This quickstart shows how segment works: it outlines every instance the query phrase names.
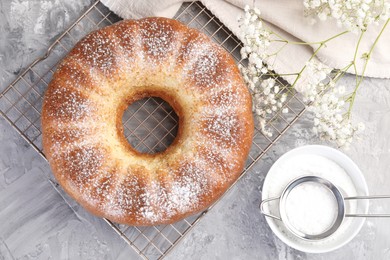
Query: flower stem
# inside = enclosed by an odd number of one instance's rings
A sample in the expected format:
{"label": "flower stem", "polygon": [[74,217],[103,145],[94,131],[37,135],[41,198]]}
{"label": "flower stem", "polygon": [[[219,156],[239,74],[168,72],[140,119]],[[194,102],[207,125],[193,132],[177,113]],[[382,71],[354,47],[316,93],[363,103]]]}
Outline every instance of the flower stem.
{"label": "flower stem", "polygon": [[288,44],[286,41],[285,44],[275,52],[271,54],[268,54],[267,57],[270,57],[278,55]]}
{"label": "flower stem", "polygon": [[362,31],[360,34],[356,47],[353,60],[352,64],[353,64],[355,75],[356,81],[356,85],[358,85],[359,78],[356,64],[357,55],[360,45],[362,39],[365,32],[366,31]]}
{"label": "flower stem", "polygon": [[[352,109],[356,96],[358,90],[364,78],[364,76],[367,66],[368,62],[375,47],[384,31],[390,21],[390,19],[387,19],[380,32],[376,38],[368,53],[365,56],[366,62],[365,60],[364,66],[362,72],[357,80],[357,82],[355,88],[350,97],[348,112],[347,111],[348,118],[350,118]],[[357,51],[355,53],[354,62],[355,64],[356,55]],[[357,75],[357,71],[355,70],[356,75]]]}
{"label": "flower stem", "polygon": [[[306,69],[307,65],[305,64],[300,71],[297,76],[295,80],[291,86],[291,88],[294,88],[299,79],[302,75],[303,71]],[[310,62],[316,55],[319,51],[325,44],[326,41],[323,41],[325,42],[321,43],[319,47],[317,48],[309,59],[308,62]]]}
{"label": "flower stem", "polygon": [[298,73],[283,73],[285,74],[281,73],[276,73],[278,74],[274,73],[270,73],[270,72],[263,75],[277,76],[281,77],[279,76],[296,76],[300,73],[296,72]]}
{"label": "flower stem", "polygon": [[350,31],[344,31],[327,39],[323,41],[313,42],[304,42],[294,41],[290,41],[286,39],[280,35],[274,32],[271,32],[280,38],[280,40],[276,39],[271,41],[276,42],[284,42],[288,44],[301,45],[320,45],[330,41],[331,40],[349,32]]}
{"label": "flower stem", "polygon": [[336,75],[334,76],[333,81],[335,83],[347,73],[348,69],[352,66],[353,66],[353,62],[350,63],[350,64],[343,68],[337,71]]}
{"label": "flower stem", "polygon": [[[322,47],[326,45],[326,43],[336,38],[349,32],[350,31],[344,31],[331,37],[325,40],[320,42],[308,43],[309,44],[320,44],[311,56],[308,61],[308,62],[312,60],[315,57]],[[304,70],[306,69],[307,65],[305,64],[300,71],[299,71],[295,80],[291,86],[291,88],[294,88],[296,84],[301,77]],[[288,40],[288,44],[289,43],[295,44],[294,43],[294,42],[289,42]],[[300,42],[296,42],[295,43],[299,43]]]}

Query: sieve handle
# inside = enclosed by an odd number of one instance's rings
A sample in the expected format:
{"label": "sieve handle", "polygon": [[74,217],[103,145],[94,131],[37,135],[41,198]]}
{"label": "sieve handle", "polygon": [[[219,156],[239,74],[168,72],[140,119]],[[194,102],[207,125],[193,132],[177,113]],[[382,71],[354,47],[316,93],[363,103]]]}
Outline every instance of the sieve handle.
{"label": "sieve handle", "polygon": [[281,217],[279,216],[272,215],[271,213],[267,213],[264,209],[264,204],[271,202],[269,201],[280,200],[280,197],[272,197],[274,198],[269,198],[262,201],[260,205],[260,210],[263,215],[277,220],[282,221]]}
{"label": "sieve handle", "polygon": [[[382,199],[390,199],[390,195],[373,195],[371,196],[359,196],[349,197],[345,197],[344,200],[363,200]],[[390,214],[345,214],[345,217],[362,217],[377,218],[375,217],[381,218],[385,218],[390,217]]]}

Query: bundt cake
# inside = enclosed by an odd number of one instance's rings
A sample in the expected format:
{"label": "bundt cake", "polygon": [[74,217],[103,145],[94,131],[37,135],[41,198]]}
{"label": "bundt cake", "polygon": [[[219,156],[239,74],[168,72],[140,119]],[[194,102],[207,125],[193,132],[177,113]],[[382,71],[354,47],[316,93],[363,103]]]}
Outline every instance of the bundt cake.
{"label": "bundt cake", "polygon": [[[205,209],[221,196],[240,175],[250,149],[254,126],[251,110],[251,97],[233,60],[227,52],[196,29],[189,28],[177,21],[164,18],[146,18],[138,20],[125,20],[113,25],[94,31],[81,40],[60,63],[44,96],[42,119],[43,149],[55,177],[66,192],[84,207],[95,215],[107,218],[115,222],[133,225],[154,225],[174,222]],[[155,154],[139,153],[128,143],[123,133],[122,115],[131,102],[150,96],[160,97],[170,104],[180,119],[176,139],[165,151]]]}

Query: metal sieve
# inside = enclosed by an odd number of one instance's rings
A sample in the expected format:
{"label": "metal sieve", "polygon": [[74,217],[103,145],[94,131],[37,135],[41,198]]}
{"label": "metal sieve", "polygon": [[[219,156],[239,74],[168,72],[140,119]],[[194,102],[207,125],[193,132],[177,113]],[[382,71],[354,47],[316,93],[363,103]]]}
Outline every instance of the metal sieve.
{"label": "metal sieve", "polygon": [[[266,216],[282,222],[289,231],[299,238],[307,240],[318,240],[326,238],[336,232],[342,223],[345,217],[390,217],[390,214],[347,214],[345,208],[345,200],[364,200],[377,199],[390,198],[390,195],[366,196],[344,197],[338,188],[331,182],[323,178],[316,176],[303,176],[294,180],[287,185],[279,197],[274,197],[263,200],[260,205],[261,213]],[[307,234],[297,229],[288,219],[286,209],[286,202],[291,191],[299,185],[307,182],[311,182],[319,184],[328,189],[333,195],[337,205],[337,209],[336,216],[332,224],[322,232],[317,234]],[[279,199],[279,216],[272,215],[271,213],[267,213],[264,209],[265,204]]]}

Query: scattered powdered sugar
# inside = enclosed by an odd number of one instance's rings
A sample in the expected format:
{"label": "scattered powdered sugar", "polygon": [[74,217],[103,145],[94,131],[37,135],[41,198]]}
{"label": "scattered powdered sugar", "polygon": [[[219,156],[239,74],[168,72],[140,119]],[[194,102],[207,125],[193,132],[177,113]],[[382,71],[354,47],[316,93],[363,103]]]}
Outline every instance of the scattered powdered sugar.
{"label": "scattered powdered sugar", "polygon": [[[125,215],[132,211],[138,219],[148,220],[151,223],[156,223],[168,220],[173,216],[185,213],[190,211],[196,209],[201,195],[210,193],[208,173],[205,167],[201,168],[197,166],[195,162],[184,163],[175,170],[171,169],[176,175],[174,179],[170,182],[165,184],[157,180],[142,181],[140,176],[136,174],[127,176],[118,187],[109,200],[110,205],[106,208],[119,215]],[[138,197],[133,195],[138,193]]]}
{"label": "scattered powdered sugar", "polygon": [[86,183],[91,179],[95,177],[96,172],[100,169],[104,162],[104,152],[95,147],[91,146],[76,146],[71,149],[65,150],[61,157],[64,164],[64,170],[61,174],[69,179],[81,190]]}
{"label": "scattered powdered sugar", "polygon": [[208,174],[207,169],[204,165],[200,165],[196,162],[186,163],[179,167],[179,178],[175,180],[172,184],[171,189],[172,189],[168,196],[172,204],[173,205],[177,206],[178,212],[183,213],[192,209],[198,202],[200,194],[208,194]]}
{"label": "scattered powdered sugar", "polygon": [[102,81],[104,78],[98,76],[98,74],[93,72],[90,66],[83,66],[82,62],[69,61],[65,61],[59,65],[57,71],[63,75],[66,75],[66,77],[61,77],[61,80],[59,84],[61,86],[68,89],[75,89],[82,92],[85,91],[96,93],[98,95],[103,96],[109,93],[104,87],[107,84],[103,83],[102,85]]}
{"label": "scattered powdered sugar", "polygon": [[106,202],[106,210],[120,216],[128,214],[127,212],[131,212],[134,208],[139,206],[139,197],[135,196],[143,186],[141,184],[139,179],[137,175],[133,174],[127,174],[125,178],[117,183],[113,189],[110,196]]}
{"label": "scattered powdered sugar", "polygon": [[217,66],[219,66],[220,61],[218,56],[212,48],[210,51],[204,53],[199,57],[198,58],[193,69],[193,73],[190,75],[196,83],[196,85],[199,85],[208,88],[213,87],[213,83],[218,81],[220,76],[222,75],[217,75]]}
{"label": "scattered powdered sugar", "polygon": [[66,179],[68,184],[78,196],[82,196],[82,199],[88,203],[99,207],[111,198],[110,194],[115,181],[112,170],[105,165],[107,158],[106,151],[93,145],[80,143],[69,145],[62,148],[62,152],[53,156],[53,161],[60,165],[62,164],[62,171],[59,173],[62,179]]}
{"label": "scattered powdered sugar", "polygon": [[[241,145],[240,136],[244,130],[241,126],[237,111],[245,107],[247,100],[238,92],[243,90],[228,76],[233,72],[224,60],[223,50],[211,43],[207,37],[198,33],[190,33],[186,36],[174,30],[168,19],[143,19],[130,24],[131,29],[122,28],[115,31],[115,25],[109,29],[95,32],[87,36],[72,52],[77,64],[66,63],[68,78],[52,92],[49,102],[53,102],[49,113],[57,120],[62,131],[53,134],[50,150],[54,163],[63,165],[62,177],[66,178],[83,197],[84,201],[96,202],[111,216],[130,216],[141,223],[145,222],[152,224],[168,221],[173,217],[197,210],[214,200],[213,191],[225,186],[237,177],[238,167],[242,162],[235,157],[241,157],[241,150],[235,146]],[[189,153],[182,155],[180,165],[172,166],[141,166],[134,162],[129,163],[127,171],[114,167],[117,158],[111,158],[113,154],[97,146],[88,129],[79,125],[88,122],[94,123],[99,116],[98,105],[89,97],[83,97],[92,90],[95,95],[110,95],[110,91],[104,89],[108,82],[123,74],[122,64],[130,68],[137,59],[151,67],[172,65],[161,63],[171,54],[181,59],[183,67],[181,76],[190,82],[189,87],[196,91],[202,90],[203,107],[194,121],[199,127],[193,142],[194,149]],[[167,182],[157,179],[159,170],[167,171],[171,179]],[[133,46],[127,46],[123,41],[129,42]],[[127,26],[124,22],[117,26]]]}
{"label": "scattered powdered sugar", "polygon": [[86,136],[86,134],[90,132],[90,130],[86,128],[66,129],[62,129],[64,124],[60,123],[56,125],[57,129],[53,132],[48,133],[45,135],[49,140],[51,144],[50,148],[49,146],[49,151],[52,157],[55,158],[59,156],[64,152],[67,147],[72,146],[73,146],[74,142],[74,140],[78,140]]}
{"label": "scattered powdered sugar", "polygon": [[151,65],[159,65],[167,56],[167,54],[173,51],[175,46],[176,39],[179,35],[172,29],[172,24],[168,22],[164,19],[150,20],[152,19],[143,19],[139,21],[140,29],[141,42],[143,43],[144,50],[146,54],[145,57]]}
{"label": "scattered powdered sugar", "polygon": [[95,180],[92,184],[93,190],[91,191],[95,193],[93,197],[99,197],[103,196],[106,201],[110,198],[110,192],[113,185],[113,181],[112,180],[114,179],[113,174],[108,171],[103,170],[98,178],[95,178]]}
{"label": "scattered powdered sugar", "polygon": [[[207,149],[205,155],[206,155],[206,159],[205,159],[209,164],[213,166],[213,171],[218,172],[223,175],[223,177],[227,180],[231,179],[232,178],[232,174],[236,174],[236,172],[232,172],[232,170],[236,168],[239,164],[237,159],[235,156],[234,149],[218,149],[220,150],[212,149]],[[212,146],[207,146],[210,147],[214,147]]]}
{"label": "scattered powdered sugar", "polygon": [[202,35],[199,36],[188,43],[185,47],[186,49],[183,53],[183,60],[187,61],[183,69],[184,77],[188,77],[194,84],[194,87],[202,89],[211,90],[228,84],[227,80],[229,73],[229,69],[223,62],[220,47],[214,45]]}
{"label": "scattered powdered sugar", "polygon": [[75,57],[82,61],[85,61],[90,67],[98,70],[102,72],[106,77],[116,75],[117,65],[116,56],[116,47],[118,43],[107,31],[103,30],[99,30],[90,34],[83,39],[81,43],[78,44],[75,50],[76,54]]}
{"label": "scattered powdered sugar", "polygon": [[59,120],[63,120],[78,121],[95,112],[96,110],[92,103],[89,99],[84,98],[79,94],[75,91],[66,88],[58,87],[53,90],[53,91],[48,99],[47,103],[49,107],[49,111],[48,115]]}
{"label": "scattered powdered sugar", "polygon": [[184,213],[192,209],[198,202],[199,196],[203,191],[199,182],[200,180],[194,176],[190,176],[186,175],[181,179],[183,180],[173,182],[170,193],[168,195],[169,200],[171,205],[178,209],[179,213]]}
{"label": "scattered powdered sugar", "polygon": [[210,96],[209,101],[212,106],[211,107],[212,109],[216,109],[225,111],[225,113],[229,113],[233,110],[235,110],[239,109],[241,104],[246,103],[244,102],[242,94],[238,91],[233,89],[232,82],[227,83],[224,88],[212,88],[209,93]]}
{"label": "scattered powdered sugar", "polygon": [[232,114],[221,113],[221,111],[217,109],[212,115],[206,114],[204,119],[203,119],[205,127],[202,131],[208,138],[212,139],[217,143],[224,148],[233,146],[237,145],[238,139],[240,132],[240,126],[238,117],[236,115]]}
{"label": "scattered powdered sugar", "polygon": [[157,222],[163,220],[167,220],[177,214],[182,214],[188,212],[197,208],[201,195],[208,194],[210,190],[209,184],[207,176],[208,173],[205,167],[201,168],[197,167],[195,163],[186,163],[180,166],[176,174],[176,178],[166,186],[162,186],[160,182],[152,181],[151,185],[141,196],[144,205],[140,208],[142,216],[143,217],[153,222]]}
{"label": "scattered powdered sugar", "polygon": [[142,40],[138,32],[139,25],[133,21],[124,21],[117,24],[117,26],[113,28],[113,33],[112,37],[114,37],[116,42],[118,42],[117,49],[119,54],[118,61],[125,67],[119,66],[120,73],[129,73],[128,69],[132,71],[135,66],[139,67],[143,67],[144,64],[141,62],[145,59],[145,55],[142,49]]}

